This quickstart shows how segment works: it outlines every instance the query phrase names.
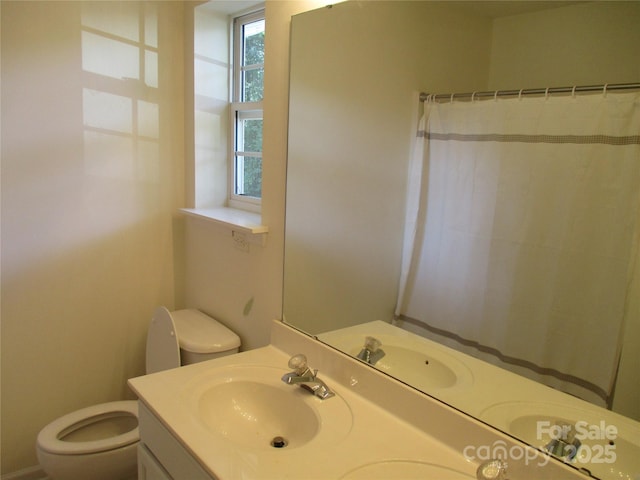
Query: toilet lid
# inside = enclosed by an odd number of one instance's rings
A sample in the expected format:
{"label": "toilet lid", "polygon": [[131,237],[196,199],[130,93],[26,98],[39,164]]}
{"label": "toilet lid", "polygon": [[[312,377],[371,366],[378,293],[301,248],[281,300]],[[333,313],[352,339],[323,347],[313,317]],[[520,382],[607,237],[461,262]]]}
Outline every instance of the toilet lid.
{"label": "toilet lid", "polygon": [[138,408],[137,401],[117,401],[87,407],[65,415],[55,420],[43,428],[39,433],[37,439],[37,447],[46,452],[61,455],[77,455],[108,451],[127,446],[139,441],[139,430],[138,426],[126,433],[98,440],[80,442],[76,441],[65,441],[60,439],[66,430],[83,427],[112,416],[131,415],[138,419]]}
{"label": "toilet lid", "polygon": [[240,344],[240,338],[232,331],[211,317],[195,309],[187,309],[183,310],[178,310],[171,313],[177,333],[180,348],[189,352],[203,354],[226,352],[239,348]]}
{"label": "toilet lid", "polygon": [[149,374],[174,368],[180,367],[180,353],[179,344],[174,323],[171,314],[167,308],[160,306],[155,311],[149,326],[147,337],[146,354],[146,373]]}

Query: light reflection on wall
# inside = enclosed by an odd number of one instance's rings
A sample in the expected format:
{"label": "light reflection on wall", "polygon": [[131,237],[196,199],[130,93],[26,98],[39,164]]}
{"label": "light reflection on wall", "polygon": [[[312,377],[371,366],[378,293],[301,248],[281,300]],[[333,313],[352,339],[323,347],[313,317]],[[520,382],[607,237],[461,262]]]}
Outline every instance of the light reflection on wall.
{"label": "light reflection on wall", "polygon": [[195,206],[200,207],[220,206],[226,202],[227,157],[228,133],[227,121],[229,113],[229,80],[230,68],[229,49],[228,12],[219,12],[215,10],[215,1],[198,6],[194,10],[194,113]]}
{"label": "light reflection on wall", "polygon": [[182,266],[178,208],[184,206],[184,102],[185,18],[190,2],[158,1],[86,1],[1,1],[2,59],[2,313],[2,420],[2,477],[37,464],[33,443],[38,433],[50,420],[87,405],[131,397],[125,380],[144,373],[144,344],[150,315],[159,303],[172,308],[182,303]]}
{"label": "light reflection on wall", "polygon": [[124,180],[158,183],[160,179],[159,168],[159,122],[160,108],[158,102],[158,29],[157,6],[149,2],[83,2],[81,18],[82,22],[81,42],[84,85],[82,98],[83,112],[85,173],[89,175]]}

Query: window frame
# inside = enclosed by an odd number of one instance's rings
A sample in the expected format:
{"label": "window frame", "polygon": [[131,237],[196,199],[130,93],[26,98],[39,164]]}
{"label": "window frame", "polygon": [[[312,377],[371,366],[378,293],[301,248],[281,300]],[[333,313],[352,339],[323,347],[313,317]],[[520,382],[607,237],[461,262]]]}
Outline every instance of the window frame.
{"label": "window frame", "polygon": [[231,20],[231,44],[232,66],[230,70],[231,80],[229,124],[228,181],[228,205],[233,208],[237,208],[256,212],[260,212],[262,201],[262,197],[255,197],[236,193],[238,178],[242,176],[244,172],[238,174],[237,165],[239,157],[254,157],[263,159],[262,151],[258,152],[246,152],[237,149],[241,133],[238,128],[242,120],[249,119],[263,119],[264,88],[263,97],[260,101],[242,101],[243,85],[243,72],[262,68],[264,72],[264,64],[244,65],[243,30],[244,25],[250,24],[265,19],[265,11],[263,6],[258,9],[233,16]]}

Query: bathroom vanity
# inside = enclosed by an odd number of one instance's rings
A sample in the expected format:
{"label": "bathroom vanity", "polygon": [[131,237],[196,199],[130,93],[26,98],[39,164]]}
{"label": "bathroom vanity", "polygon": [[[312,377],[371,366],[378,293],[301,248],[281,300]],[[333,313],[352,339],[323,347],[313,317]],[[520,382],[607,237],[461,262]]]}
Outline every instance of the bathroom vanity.
{"label": "bathroom vanity", "polygon": [[[480,464],[502,453],[508,453],[508,479],[585,479],[583,473],[387,376],[363,363],[317,341],[278,321],[273,322],[271,344],[266,347],[214,360],[133,379],[128,382],[140,399],[139,480],[260,479],[318,479],[403,478],[473,479]],[[298,352],[306,355],[310,366],[336,395],[323,400],[297,385],[288,385],[280,379],[290,370],[287,366],[289,359]]]}

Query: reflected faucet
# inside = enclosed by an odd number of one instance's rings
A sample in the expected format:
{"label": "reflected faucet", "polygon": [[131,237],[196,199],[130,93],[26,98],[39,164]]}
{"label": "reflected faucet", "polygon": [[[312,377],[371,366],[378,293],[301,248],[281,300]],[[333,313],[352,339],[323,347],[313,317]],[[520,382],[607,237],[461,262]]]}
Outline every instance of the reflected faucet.
{"label": "reflected faucet", "polygon": [[581,445],[580,440],[576,438],[576,433],[573,425],[563,422],[557,422],[556,425],[559,434],[548,443],[545,445],[545,449],[554,456],[570,461],[574,459]]}
{"label": "reflected faucet", "polygon": [[360,359],[372,365],[373,365],[383,357],[385,356],[385,352],[380,348],[382,344],[379,340],[371,336],[367,336],[365,339],[364,347],[356,357]]}
{"label": "reflected faucet", "polygon": [[323,400],[336,395],[324,382],[317,377],[317,370],[312,370],[308,367],[306,355],[298,354],[290,358],[288,363],[288,367],[294,370],[282,376],[282,381],[290,385],[298,385],[314,394],[316,396]]}
{"label": "reflected faucet", "polygon": [[476,476],[477,480],[508,480],[506,476],[507,474],[507,463],[500,459],[492,459],[486,461],[479,465],[476,471]]}

